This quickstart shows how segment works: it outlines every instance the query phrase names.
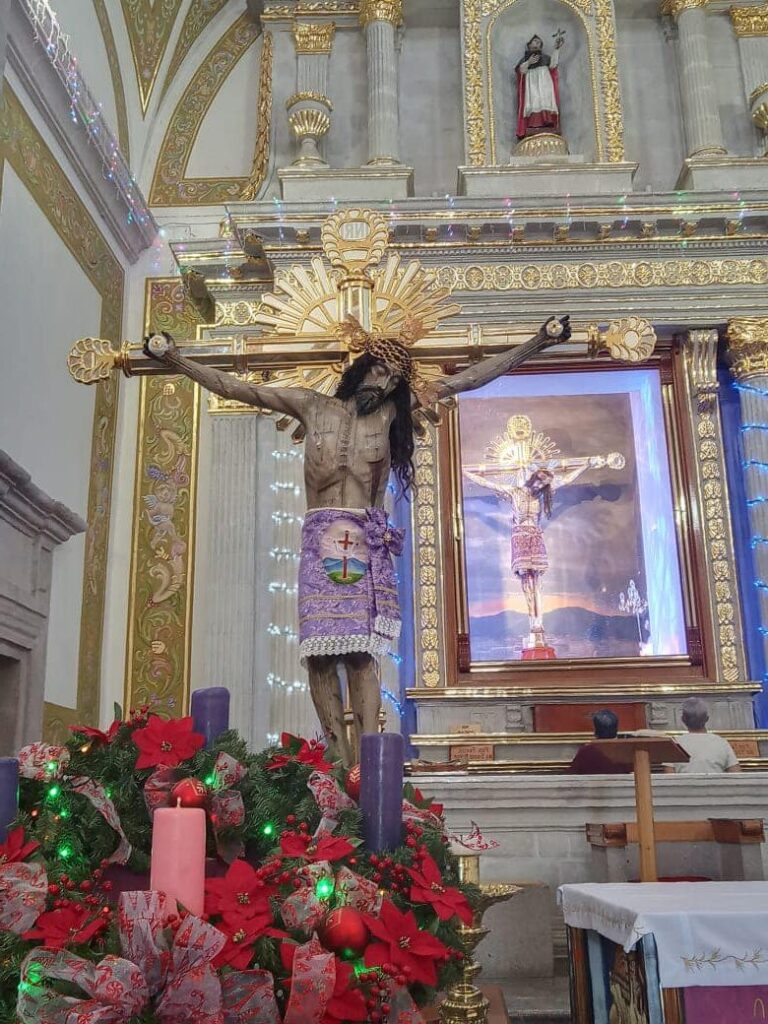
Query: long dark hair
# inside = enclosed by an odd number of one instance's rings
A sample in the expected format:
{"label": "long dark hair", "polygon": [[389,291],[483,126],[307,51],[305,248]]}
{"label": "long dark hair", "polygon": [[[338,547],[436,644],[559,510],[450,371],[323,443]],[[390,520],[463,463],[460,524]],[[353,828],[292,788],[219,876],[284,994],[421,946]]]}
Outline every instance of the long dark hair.
{"label": "long dark hair", "polygon": [[[386,398],[395,405],[395,415],[390,427],[389,436],[391,466],[397,477],[403,494],[407,495],[413,484],[414,472],[413,458],[414,448],[414,434],[411,404],[411,393],[407,382],[400,377],[397,384]],[[354,397],[369,370],[380,361],[367,352],[356,358],[343,373],[335,393],[336,398],[346,400]]]}
{"label": "long dark hair", "polygon": [[541,484],[540,476],[544,475],[548,478],[548,482],[540,488],[537,496],[542,503],[544,513],[547,518],[551,518],[552,512],[552,489],[551,482],[553,478],[553,474],[547,470],[539,470],[532,473],[524,485],[533,495],[533,487],[537,484]]}

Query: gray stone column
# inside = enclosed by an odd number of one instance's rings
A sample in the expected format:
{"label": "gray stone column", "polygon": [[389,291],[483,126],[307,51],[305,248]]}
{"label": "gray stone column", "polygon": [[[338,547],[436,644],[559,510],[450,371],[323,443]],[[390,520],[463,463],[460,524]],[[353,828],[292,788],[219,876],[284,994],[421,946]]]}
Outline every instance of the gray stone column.
{"label": "gray stone column", "polygon": [[678,58],[688,158],[723,155],[726,151],[724,146],[717,94],[708,50],[706,5],[709,0],[663,0],[662,13],[671,15],[676,20],[678,28]]}
{"label": "gray stone column", "polygon": [[729,11],[735,33],[738,39],[746,98],[752,119],[760,135],[763,153],[768,156],[768,4],[760,7],[732,7]]}
{"label": "gray stone column", "polygon": [[6,56],[6,52],[8,25],[10,14],[10,0],[0,0],[0,82],[2,82],[4,71]]}
{"label": "gray stone column", "polygon": [[398,60],[396,33],[402,22],[402,0],[362,0],[360,10],[360,22],[365,32],[367,55],[369,164],[399,164]]}
{"label": "gray stone column", "polygon": [[[728,323],[728,343],[733,376],[740,386],[741,423],[745,428],[742,434],[742,448],[744,459],[744,479],[752,538],[768,538],[768,503],[764,500],[768,491],[768,401],[764,394],[768,391],[768,317],[734,319]],[[768,581],[768,543],[754,542],[753,553],[755,571],[758,581]],[[758,585],[760,617],[765,655],[768,660],[768,590]]]}
{"label": "gray stone column", "polygon": [[[203,630],[201,687],[225,685],[231,692],[231,723],[247,741],[252,739],[255,725],[268,709],[266,686],[256,675],[255,629],[258,580],[257,549],[261,542],[257,527],[257,514],[259,479],[257,458],[260,421],[256,415],[235,415],[211,416],[210,478],[207,486],[211,503],[206,534],[201,539],[206,560],[206,590],[195,627]],[[266,421],[266,428],[273,430],[272,421]]]}
{"label": "gray stone column", "polygon": [[292,27],[297,58],[297,91],[286,102],[289,124],[299,143],[299,154],[293,165],[310,168],[314,166],[323,167],[328,166],[320,153],[319,142],[329,130],[332,105],[328,97],[328,68],[335,28],[335,22],[310,23],[298,22]]}

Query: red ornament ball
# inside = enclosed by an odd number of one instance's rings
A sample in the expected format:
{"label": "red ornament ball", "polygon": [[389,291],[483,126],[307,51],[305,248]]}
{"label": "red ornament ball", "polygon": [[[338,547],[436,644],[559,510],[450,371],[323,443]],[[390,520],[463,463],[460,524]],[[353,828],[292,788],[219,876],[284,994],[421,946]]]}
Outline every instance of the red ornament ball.
{"label": "red ornament ball", "polygon": [[368,944],[370,936],[368,929],[360,912],[350,907],[343,907],[335,910],[330,913],[321,932],[321,941],[326,948],[341,955],[352,955],[356,957],[360,956]]}
{"label": "red ornament ball", "polygon": [[207,790],[205,786],[198,778],[186,778],[177,783],[171,790],[170,802],[171,806],[181,806],[187,808],[204,808],[207,798]]}
{"label": "red ornament ball", "polygon": [[347,794],[355,801],[359,801],[361,784],[361,775],[360,764],[356,764],[351,768],[347,774],[345,782],[345,789]]}

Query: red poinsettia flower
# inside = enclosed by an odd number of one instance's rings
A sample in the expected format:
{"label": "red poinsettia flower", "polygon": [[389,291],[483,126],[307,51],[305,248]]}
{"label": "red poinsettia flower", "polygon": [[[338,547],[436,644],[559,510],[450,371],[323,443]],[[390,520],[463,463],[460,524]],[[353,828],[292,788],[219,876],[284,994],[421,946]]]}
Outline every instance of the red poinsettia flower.
{"label": "red poinsettia flower", "polygon": [[333,992],[325,1010],[325,1015],[321,1020],[321,1024],[345,1024],[349,1022],[358,1021],[362,1022],[368,1020],[368,1012],[363,994],[359,988],[353,987],[355,976],[354,970],[351,964],[345,963],[337,958],[335,963],[336,967],[335,984]]}
{"label": "red poinsettia flower", "polygon": [[456,888],[444,886],[441,873],[437,864],[429,854],[424,853],[420,862],[421,870],[411,868],[407,869],[412,881],[410,897],[413,902],[430,904],[441,921],[446,921],[457,915],[465,924],[470,925],[473,919],[473,912],[465,896]]}
{"label": "red poinsettia flower", "polygon": [[3,844],[0,844],[0,865],[24,861],[32,852],[40,846],[39,842],[35,841],[25,842],[25,835],[23,827],[18,827],[8,833],[6,840]]}
{"label": "red poinsettia flower", "polygon": [[448,949],[439,939],[427,932],[420,930],[412,911],[402,912],[390,901],[384,899],[379,916],[365,915],[365,921],[375,941],[366,948],[364,958],[366,966],[379,967],[389,964],[401,969],[412,980],[433,987],[437,981],[436,962],[448,956]]}
{"label": "red poinsettia flower", "polygon": [[120,728],[124,724],[119,720],[114,720],[106,732],[93,727],[82,725],[70,725],[69,728],[72,733],[78,735],[82,735],[95,742],[101,742],[109,745],[115,738]]}
{"label": "red poinsettia flower", "polygon": [[205,742],[204,735],[193,732],[192,717],[177,719],[165,720],[156,715],[151,715],[145,727],[134,731],[132,738],[140,752],[135,765],[136,769],[152,768],[161,765],[167,767],[175,767],[193,755]]}
{"label": "red poinsettia flower", "polygon": [[252,866],[242,859],[238,859],[231,864],[224,877],[207,879],[205,887],[205,913],[222,915],[225,920],[248,921],[257,921],[263,925],[270,925],[273,919],[268,897],[275,887],[268,887]]}
{"label": "red poinsettia flower", "polygon": [[213,961],[213,966],[217,968],[228,966],[240,970],[246,969],[253,959],[255,942],[264,935],[275,938],[288,938],[287,933],[278,929],[266,926],[265,922],[258,918],[247,920],[230,918],[221,921],[216,926],[227,938],[226,944]]}
{"label": "red poinsettia flower", "polygon": [[426,810],[438,817],[442,817],[444,810],[444,805],[440,803],[434,802],[429,798],[425,797],[417,787],[413,788],[413,801],[417,808],[421,810]]}
{"label": "red poinsettia flower", "polygon": [[344,837],[335,837],[325,834],[316,838],[308,835],[292,832],[285,832],[281,837],[281,849],[284,856],[292,858],[299,858],[309,862],[332,861],[339,860],[353,853],[356,847]]}
{"label": "red poinsettia flower", "polygon": [[287,752],[275,755],[265,766],[267,771],[274,771],[293,763],[302,764],[322,773],[327,773],[333,771],[333,766],[325,760],[326,749],[322,743],[316,740],[308,741],[284,732],[281,737],[281,747]]}
{"label": "red poinsettia flower", "polygon": [[88,942],[96,935],[107,927],[107,920],[103,916],[93,917],[91,908],[69,901],[65,906],[43,913],[38,917],[34,928],[24,933],[21,937],[27,940],[39,939],[44,947],[59,949],[71,944],[83,944]]}

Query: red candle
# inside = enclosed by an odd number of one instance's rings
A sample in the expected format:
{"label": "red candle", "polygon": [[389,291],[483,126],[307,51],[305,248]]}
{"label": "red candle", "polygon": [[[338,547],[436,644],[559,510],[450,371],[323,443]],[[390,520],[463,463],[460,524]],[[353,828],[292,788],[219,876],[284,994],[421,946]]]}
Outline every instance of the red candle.
{"label": "red candle", "polygon": [[201,808],[184,808],[177,804],[177,808],[156,808],[153,818],[150,888],[170,895],[192,913],[199,916],[204,910],[205,859],[206,845],[206,812]]}

